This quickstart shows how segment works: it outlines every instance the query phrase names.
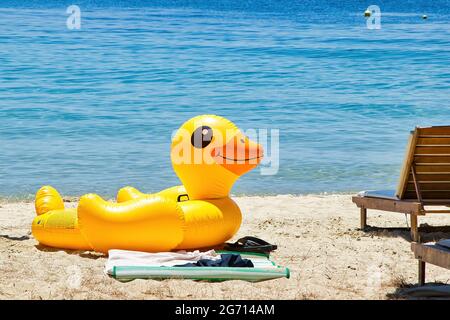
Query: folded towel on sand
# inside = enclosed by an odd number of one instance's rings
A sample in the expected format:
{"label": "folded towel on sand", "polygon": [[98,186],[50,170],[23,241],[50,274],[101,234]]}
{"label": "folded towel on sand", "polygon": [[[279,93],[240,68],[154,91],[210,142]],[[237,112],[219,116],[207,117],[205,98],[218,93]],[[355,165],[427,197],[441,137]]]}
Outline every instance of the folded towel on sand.
{"label": "folded towel on sand", "polygon": [[[213,251],[202,252],[196,251],[192,252],[150,253],[119,250],[110,250],[110,255],[105,267],[105,273],[114,278],[121,281],[128,281],[136,279],[186,279],[212,281],[237,280],[254,281],[261,281],[285,277],[289,279],[289,269],[277,265],[265,254],[257,253],[222,251],[217,252]],[[206,258],[209,262],[214,261],[221,262],[223,256],[237,257],[249,264],[247,267],[225,266],[180,266],[179,259],[183,257],[194,260],[187,263],[195,263]],[[166,266],[161,266],[162,262]],[[250,263],[254,267],[249,267]]]}
{"label": "folded towel on sand", "polygon": [[221,259],[220,254],[217,254],[213,249],[205,252],[201,252],[198,250],[190,252],[185,251],[152,253],[124,250],[115,250],[109,250],[109,256],[104,269],[106,274],[112,274],[114,267],[119,267],[123,266],[130,267],[136,266],[159,267],[171,267],[177,265],[181,265],[189,263],[195,263],[201,260],[217,260]]}

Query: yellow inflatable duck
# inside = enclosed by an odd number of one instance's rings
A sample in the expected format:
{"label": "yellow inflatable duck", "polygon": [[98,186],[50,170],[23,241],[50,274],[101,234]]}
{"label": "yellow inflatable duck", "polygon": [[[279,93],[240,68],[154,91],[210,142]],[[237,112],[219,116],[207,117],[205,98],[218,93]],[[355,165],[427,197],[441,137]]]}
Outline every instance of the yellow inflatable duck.
{"label": "yellow inflatable duck", "polygon": [[69,249],[92,250],[105,253],[110,249],[121,249],[154,252],[182,249],[195,249],[214,246],[229,240],[238,230],[242,219],[240,209],[229,196],[232,186],[239,177],[257,166],[263,157],[263,147],[247,138],[230,120],[214,115],[201,115],[193,118],[184,123],[172,138],[171,153],[172,166],[184,185],[172,187],[155,194],[145,194],[132,187],[125,187],[117,193],[117,202],[109,202],[94,194],[88,194],[81,197],[77,208],[64,208],[64,203],[57,190],[49,186],[44,186],[37,192],[35,205],[37,215],[32,224],[32,233],[41,244],[53,247]]}

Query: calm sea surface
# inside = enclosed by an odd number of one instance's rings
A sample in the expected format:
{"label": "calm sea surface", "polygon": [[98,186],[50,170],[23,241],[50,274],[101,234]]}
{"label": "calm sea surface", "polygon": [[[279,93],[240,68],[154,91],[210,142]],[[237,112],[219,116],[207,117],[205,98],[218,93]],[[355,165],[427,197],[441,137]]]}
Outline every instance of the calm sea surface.
{"label": "calm sea surface", "polygon": [[[0,196],[26,196],[33,193],[43,184],[52,184],[65,194],[78,195],[92,191],[110,197],[122,186],[131,185],[150,192],[180,183],[171,168],[169,153],[171,133],[190,117],[209,112],[227,117],[243,129],[264,128],[280,130],[280,169],[275,176],[263,176],[256,170],[242,178],[232,191],[236,194],[263,194],[355,191],[361,189],[395,187],[408,134],[415,125],[450,125],[450,1],[225,1],[62,1],[44,5],[42,1],[5,1],[0,2]],[[381,30],[368,30],[362,13],[372,3],[381,7]],[[66,7],[76,3],[81,9],[81,30],[68,30]]]}

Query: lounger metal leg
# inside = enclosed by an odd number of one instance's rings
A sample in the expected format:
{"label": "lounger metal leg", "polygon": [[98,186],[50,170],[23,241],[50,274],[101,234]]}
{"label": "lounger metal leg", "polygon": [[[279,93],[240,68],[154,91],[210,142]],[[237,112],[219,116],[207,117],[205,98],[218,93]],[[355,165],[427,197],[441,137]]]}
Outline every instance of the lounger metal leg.
{"label": "lounger metal leg", "polygon": [[360,228],[363,230],[365,230],[367,226],[367,209],[362,207],[360,209]]}
{"label": "lounger metal leg", "polygon": [[419,285],[422,286],[425,284],[426,265],[427,264],[423,261],[419,259],[418,268]]}
{"label": "lounger metal leg", "polygon": [[418,216],[414,214],[410,214],[411,228],[411,235],[412,241],[416,242],[420,242],[420,238],[418,230]]}

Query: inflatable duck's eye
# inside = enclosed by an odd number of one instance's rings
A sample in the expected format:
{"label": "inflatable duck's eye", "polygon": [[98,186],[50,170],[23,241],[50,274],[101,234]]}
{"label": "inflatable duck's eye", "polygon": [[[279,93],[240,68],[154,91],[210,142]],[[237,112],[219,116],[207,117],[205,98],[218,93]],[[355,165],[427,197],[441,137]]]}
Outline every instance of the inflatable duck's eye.
{"label": "inflatable duck's eye", "polygon": [[195,130],[191,137],[191,144],[196,148],[204,148],[208,146],[211,142],[213,137],[213,132],[211,128],[207,126],[201,126]]}

